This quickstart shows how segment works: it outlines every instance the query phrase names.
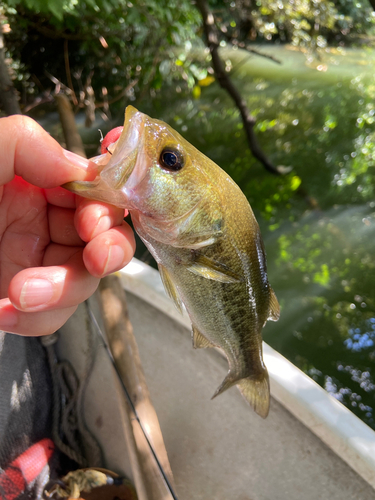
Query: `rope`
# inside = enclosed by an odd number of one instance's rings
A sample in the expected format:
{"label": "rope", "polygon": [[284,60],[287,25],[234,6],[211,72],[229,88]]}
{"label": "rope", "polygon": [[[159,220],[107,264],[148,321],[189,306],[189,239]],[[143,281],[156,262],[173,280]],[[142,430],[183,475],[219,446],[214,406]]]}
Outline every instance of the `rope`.
{"label": "rope", "polygon": [[[58,333],[55,333],[49,336],[41,338],[41,342],[44,346],[46,350],[52,380],[53,396],[52,419],[52,434],[53,440],[57,448],[71,459],[83,467],[87,466],[87,462],[80,451],[76,440],[72,440],[72,433],[67,428],[63,431],[68,442],[67,445],[60,436],[60,416],[62,412],[62,394],[61,385],[65,383],[61,381],[59,372],[60,370],[61,364],[57,362],[54,346],[58,339]],[[66,401],[65,409],[68,405],[70,411],[72,405],[70,401]],[[69,372],[67,361],[66,363],[66,372]],[[68,436],[64,433],[68,430]]]}
{"label": "rope", "polygon": [[96,336],[92,331],[88,313],[88,306],[85,302],[86,312],[87,349],[85,368],[80,382],[71,364],[67,361],[57,361],[54,345],[58,340],[58,332],[40,339],[46,350],[52,379],[53,393],[52,426],[52,434],[55,444],[63,453],[83,467],[92,466],[100,466],[102,462],[102,451],[96,439],[86,425],[84,414],[84,400],[87,387],[94,366],[96,349],[94,343]]}

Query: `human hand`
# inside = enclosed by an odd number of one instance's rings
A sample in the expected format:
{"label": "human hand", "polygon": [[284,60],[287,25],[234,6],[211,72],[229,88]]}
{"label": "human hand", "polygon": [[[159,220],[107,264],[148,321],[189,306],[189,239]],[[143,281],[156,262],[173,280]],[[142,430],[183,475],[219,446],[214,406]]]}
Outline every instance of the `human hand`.
{"label": "human hand", "polygon": [[106,204],[82,199],[58,186],[64,183],[75,180],[93,180],[96,172],[95,164],[63,149],[52,137],[30,118],[19,116],[0,118],[0,149],[2,153],[0,173],[0,329],[8,332],[30,336],[45,335],[56,331],[74,312],[79,304],[88,298],[96,289],[100,278],[126,265],[132,258],[135,248],[134,235],[129,225],[123,221],[124,210]]}

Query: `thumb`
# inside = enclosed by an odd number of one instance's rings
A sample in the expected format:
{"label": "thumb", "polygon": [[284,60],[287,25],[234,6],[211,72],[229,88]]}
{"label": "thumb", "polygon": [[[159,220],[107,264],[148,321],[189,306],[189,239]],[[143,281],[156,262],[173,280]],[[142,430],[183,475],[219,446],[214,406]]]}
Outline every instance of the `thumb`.
{"label": "thumb", "polygon": [[0,149],[2,156],[0,174],[0,185],[4,185],[12,180],[15,175],[20,176],[29,183],[42,188],[52,188],[73,180],[92,180],[97,169],[96,165],[92,162],[63,149],[46,131],[31,118],[19,115],[15,115],[0,119]]}

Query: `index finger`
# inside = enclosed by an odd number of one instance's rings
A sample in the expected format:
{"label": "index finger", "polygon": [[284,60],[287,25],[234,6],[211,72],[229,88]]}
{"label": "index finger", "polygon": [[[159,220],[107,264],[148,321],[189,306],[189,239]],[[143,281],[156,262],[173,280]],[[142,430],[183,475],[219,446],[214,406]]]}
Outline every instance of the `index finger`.
{"label": "index finger", "polygon": [[52,188],[73,180],[92,180],[95,176],[97,168],[94,163],[63,149],[43,128],[30,118],[19,115],[15,115],[8,117],[0,118],[0,148],[2,155],[0,174],[0,185],[4,185],[12,180],[15,175],[20,176],[29,183],[42,188]]}

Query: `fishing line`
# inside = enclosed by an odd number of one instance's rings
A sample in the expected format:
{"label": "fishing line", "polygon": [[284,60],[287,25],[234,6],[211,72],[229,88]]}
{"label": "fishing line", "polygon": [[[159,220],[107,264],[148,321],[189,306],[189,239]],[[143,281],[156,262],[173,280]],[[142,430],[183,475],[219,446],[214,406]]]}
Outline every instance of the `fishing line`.
{"label": "fishing line", "polygon": [[96,327],[97,332],[101,339],[103,343],[105,349],[114,368],[118,378],[122,386],[129,404],[135,416],[135,418],[139,424],[143,434],[155,460],[157,465],[164,480],[166,486],[174,500],[178,500],[178,499],[171,485],[165,472],[149,439],[146,431],[138,415],[129,393],[123,381],[115,362],[114,358],[110,349],[107,343],[105,336],[100,327],[97,321],[95,316],[92,311],[90,306],[87,302],[87,309],[92,320]]}

